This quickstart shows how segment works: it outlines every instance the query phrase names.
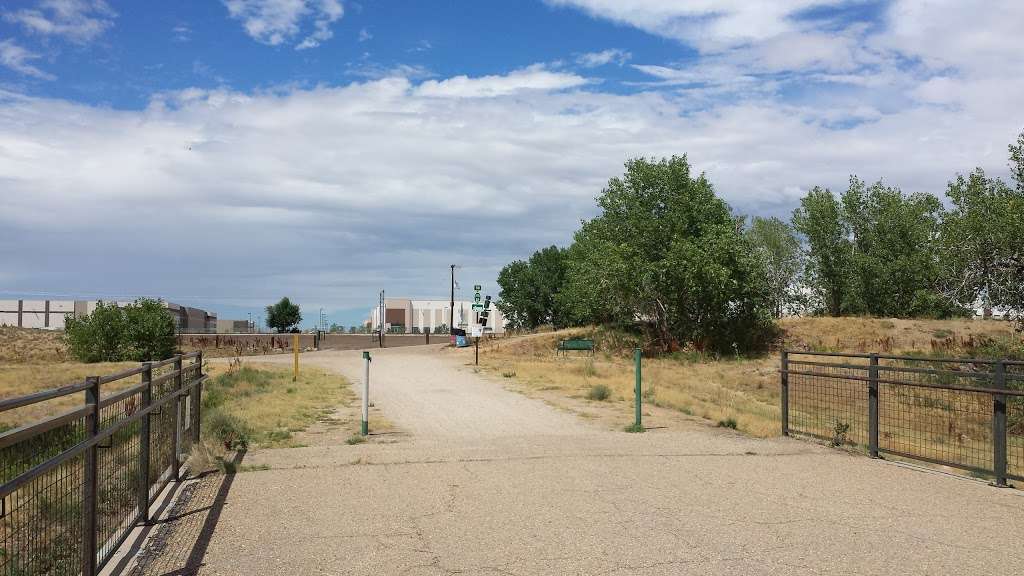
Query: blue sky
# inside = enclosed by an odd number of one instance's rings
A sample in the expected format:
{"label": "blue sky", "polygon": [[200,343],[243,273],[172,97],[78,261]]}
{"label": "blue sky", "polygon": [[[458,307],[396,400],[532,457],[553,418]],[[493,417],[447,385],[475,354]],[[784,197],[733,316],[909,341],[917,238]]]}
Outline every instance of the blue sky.
{"label": "blue sky", "polygon": [[119,297],[150,295],[216,310],[223,317],[242,317],[284,294],[301,302],[312,319],[320,306],[345,325],[359,322],[381,288],[396,296],[445,297],[448,263],[460,263],[463,284],[491,283],[501,265],[550,243],[567,244],[580,219],[594,215],[594,197],[629,157],[686,154],[740,214],[788,215],[806,189],[819,184],[841,190],[850,174],[939,195],[953,174],[977,167],[1005,175],[1007,145],[1024,126],[1024,66],[1017,41],[1024,5],[1017,1],[861,0],[557,0],[506,2],[411,2],[323,0],[238,0],[158,3],[87,0],[13,0],[0,8],[0,296]]}

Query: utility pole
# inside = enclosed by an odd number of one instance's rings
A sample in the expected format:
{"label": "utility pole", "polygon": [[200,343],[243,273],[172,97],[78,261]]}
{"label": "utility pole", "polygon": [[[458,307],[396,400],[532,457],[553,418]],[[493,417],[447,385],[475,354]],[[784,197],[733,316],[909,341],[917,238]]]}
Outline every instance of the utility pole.
{"label": "utility pole", "polygon": [[450,265],[451,271],[451,286],[450,309],[450,315],[449,328],[450,340],[452,340],[454,332],[454,289],[455,285],[454,272],[456,265]]}
{"label": "utility pole", "polygon": [[383,349],[384,339],[385,325],[386,307],[384,297],[384,290],[381,290],[380,294],[379,307],[379,347]]}

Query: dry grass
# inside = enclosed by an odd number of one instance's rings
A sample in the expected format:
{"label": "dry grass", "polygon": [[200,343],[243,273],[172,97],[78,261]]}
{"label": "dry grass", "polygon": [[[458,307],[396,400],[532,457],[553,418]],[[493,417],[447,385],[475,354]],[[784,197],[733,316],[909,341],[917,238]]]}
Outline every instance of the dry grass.
{"label": "dry grass", "polygon": [[[138,363],[131,362],[101,363],[88,364],[75,362],[34,362],[17,364],[4,362],[0,366],[0,399],[10,398],[81,382],[88,376],[95,376],[111,374],[137,367]],[[27,423],[72,409],[84,403],[84,393],[79,393],[9,411],[0,413],[0,428],[8,428]],[[140,377],[136,376],[103,385],[101,392],[104,395],[128,388],[140,382]]]}
{"label": "dry grass", "polygon": [[0,362],[6,363],[64,362],[69,359],[67,348],[63,338],[63,332],[39,329],[30,329],[5,326],[0,326]]}
{"label": "dry grass", "polygon": [[[779,433],[778,355],[772,354],[758,358],[709,359],[686,351],[669,356],[643,359],[644,399],[646,403],[704,418],[712,423],[735,421],[737,429],[755,436],[771,436]],[[502,341],[491,341],[481,349],[481,363],[489,372],[515,381],[526,394],[556,392],[575,399],[585,399],[593,386],[604,385],[612,391],[607,402],[620,403],[624,416],[632,409],[634,379],[633,364],[627,354],[629,339],[596,333],[600,350],[594,358],[572,354],[558,358],[554,352],[558,340],[572,336],[591,335],[594,329],[575,329]],[[1012,325],[1000,321],[956,320],[947,321],[846,318],[794,318],[781,321],[784,335],[780,346],[817,351],[903,353],[956,353],[961,344],[976,341],[981,337],[1006,338],[1013,337]]]}
{"label": "dry grass", "polygon": [[204,387],[204,410],[212,400],[217,405],[214,409],[240,421],[247,430],[249,446],[266,447],[289,447],[301,445],[294,435],[330,415],[336,406],[350,406],[356,398],[347,381],[342,377],[309,367],[302,370],[297,381],[292,382],[290,370],[279,365],[269,364],[247,364],[239,369],[217,363],[208,369],[211,379]]}

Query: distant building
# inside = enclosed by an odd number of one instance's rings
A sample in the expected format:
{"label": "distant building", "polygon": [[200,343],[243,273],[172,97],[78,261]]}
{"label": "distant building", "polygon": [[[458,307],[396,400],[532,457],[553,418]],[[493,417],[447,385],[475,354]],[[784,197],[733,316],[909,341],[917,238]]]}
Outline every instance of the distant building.
{"label": "distant building", "polygon": [[[64,329],[66,316],[81,317],[92,313],[96,308],[99,301],[67,300],[0,300],[0,325],[14,326],[26,328],[55,329]],[[214,333],[217,329],[217,318],[215,313],[211,314],[204,310],[167,302],[165,304],[175,323],[176,332],[199,333]],[[131,303],[126,301],[116,301],[117,306],[124,306]]]}
{"label": "distant building", "polygon": [[[420,333],[428,331],[435,334],[441,326],[447,331],[450,320],[451,307],[449,300],[420,300],[397,298],[385,298],[385,322],[391,332]],[[471,301],[456,301],[454,308],[454,327],[467,329],[471,326],[479,324],[479,312],[473,312]],[[488,323],[495,333],[504,333],[505,319],[492,302]],[[379,326],[380,318],[380,310],[376,307],[370,311],[366,324],[372,330]]]}
{"label": "distant building", "polygon": [[250,333],[252,330],[248,320],[238,320],[218,319],[216,323],[216,332],[219,334],[235,334]]}

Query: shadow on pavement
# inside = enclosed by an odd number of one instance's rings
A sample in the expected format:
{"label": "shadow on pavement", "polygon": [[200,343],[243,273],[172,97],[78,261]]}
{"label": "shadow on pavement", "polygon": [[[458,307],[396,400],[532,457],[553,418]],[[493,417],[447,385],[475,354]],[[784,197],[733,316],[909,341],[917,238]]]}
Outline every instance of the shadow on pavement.
{"label": "shadow on pavement", "polygon": [[111,573],[135,576],[183,576],[196,574],[201,567],[212,536],[218,523],[229,492],[245,455],[245,451],[238,451],[227,467],[231,472],[222,475],[208,472],[200,475],[181,489],[168,513],[155,520],[148,530],[155,531],[146,539],[147,533],[137,540],[142,550],[132,550],[122,562],[122,566],[115,566]]}

